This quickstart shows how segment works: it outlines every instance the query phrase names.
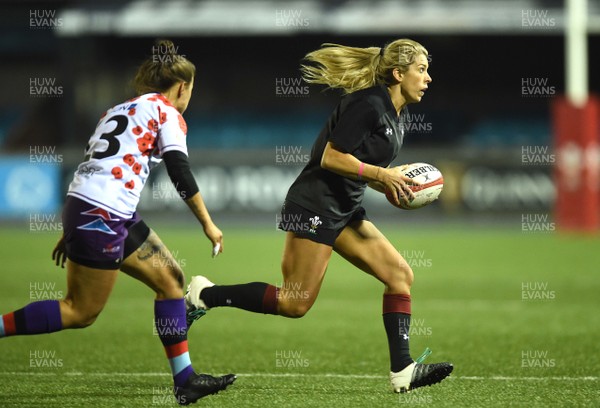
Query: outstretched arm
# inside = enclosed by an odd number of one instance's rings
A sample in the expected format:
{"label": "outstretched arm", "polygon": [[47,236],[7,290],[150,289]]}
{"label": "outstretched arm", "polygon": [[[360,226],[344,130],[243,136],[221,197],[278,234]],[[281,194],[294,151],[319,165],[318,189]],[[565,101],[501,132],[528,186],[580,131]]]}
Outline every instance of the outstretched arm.
{"label": "outstretched arm", "polygon": [[[204,232],[207,237],[211,242],[214,248],[218,247],[218,251],[219,253],[223,251],[223,234],[219,228],[214,224],[207,210],[200,192],[198,192],[189,199],[185,200],[185,202],[203,226]],[[212,256],[216,255],[214,252]]]}
{"label": "outstretched arm", "polygon": [[214,224],[206,207],[203,199],[196,182],[191,172],[187,155],[179,151],[168,151],[162,156],[166,166],[168,174],[172,182],[179,194],[202,225],[206,236],[211,242],[214,249],[218,243],[219,248],[219,253],[223,251],[223,235],[219,228]]}

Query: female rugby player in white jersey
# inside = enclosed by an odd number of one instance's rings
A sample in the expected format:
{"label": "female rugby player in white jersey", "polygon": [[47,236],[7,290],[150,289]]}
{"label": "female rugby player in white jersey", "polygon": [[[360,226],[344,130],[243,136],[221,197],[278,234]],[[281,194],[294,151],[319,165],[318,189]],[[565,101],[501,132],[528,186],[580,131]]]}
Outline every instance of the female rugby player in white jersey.
{"label": "female rugby player in white jersey", "polygon": [[64,233],[52,256],[63,267],[66,259],[68,288],[66,297],[61,300],[46,300],[32,303],[19,310],[0,316],[0,337],[49,333],[72,328],[85,328],[94,322],[106,303],[120,270],[144,283],[156,292],[155,307],[155,325],[166,352],[173,376],[175,397],[180,404],[187,405],[207,395],[223,390],[235,380],[235,375],[217,377],[194,373],[188,353],[186,311],[183,295],[184,274],[160,239],[135,212],[141,192],[152,168],[163,161],[174,185],[200,223],[212,246],[222,246],[222,233],[212,221],[189,167],[186,143],[187,126],[182,116],[188,105],[194,85],[195,67],[190,61],[176,53],[172,41],[160,41],[154,49],[154,54],[139,67],[133,83],[139,96],[109,109],[103,114],[87,146],[84,161],[78,166],[68,190],[62,216]]}
{"label": "female rugby player in white jersey", "polygon": [[305,315],[317,298],[331,254],[335,251],[358,268],[384,283],[383,306],[383,321],[388,340],[390,357],[390,380],[393,391],[400,392],[437,383],[449,375],[454,367],[450,363],[422,364],[420,358],[414,362],[409,352],[409,331],[411,311],[410,289],[413,281],[413,272],[403,257],[367,217],[361,203],[367,185],[383,192],[387,188],[392,192],[396,201],[410,199],[413,195],[406,183],[412,182],[396,169],[388,167],[398,154],[404,135],[402,120],[406,105],[420,102],[431,81],[428,71],[428,52],[423,46],[413,40],[399,39],[384,47],[358,48],[329,44],[305,56],[310,64],[302,66],[305,81],[343,89],[346,94],[332,114],[313,146],[309,161],[289,190],[282,211],[282,220],[279,227],[287,232],[282,263],[283,283],[281,288],[258,282],[239,285],[215,285],[202,276],[193,277],[186,295],[190,322],[204,314],[208,308],[230,306],[251,311],[297,318]]}

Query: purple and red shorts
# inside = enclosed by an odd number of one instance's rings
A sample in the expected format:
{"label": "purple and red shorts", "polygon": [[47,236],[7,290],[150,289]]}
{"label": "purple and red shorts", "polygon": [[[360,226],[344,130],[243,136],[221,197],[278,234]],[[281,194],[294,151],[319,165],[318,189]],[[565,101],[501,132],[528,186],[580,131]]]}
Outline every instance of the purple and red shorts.
{"label": "purple and red shorts", "polygon": [[62,218],[67,257],[74,262],[91,268],[102,269],[119,269],[123,261],[140,246],[148,237],[150,229],[135,212],[131,218],[127,219],[107,211],[97,206],[72,196],[67,196],[63,209]]}

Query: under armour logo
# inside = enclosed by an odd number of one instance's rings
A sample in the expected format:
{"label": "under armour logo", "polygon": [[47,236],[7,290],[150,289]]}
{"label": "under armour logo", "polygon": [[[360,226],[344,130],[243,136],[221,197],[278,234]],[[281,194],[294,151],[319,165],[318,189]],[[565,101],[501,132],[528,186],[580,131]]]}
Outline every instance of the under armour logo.
{"label": "under armour logo", "polygon": [[404,340],[408,340],[409,338],[410,337],[406,334],[403,334],[403,338]]}
{"label": "under armour logo", "polygon": [[393,134],[393,130],[390,128],[386,128],[385,134],[387,135],[391,135]]}

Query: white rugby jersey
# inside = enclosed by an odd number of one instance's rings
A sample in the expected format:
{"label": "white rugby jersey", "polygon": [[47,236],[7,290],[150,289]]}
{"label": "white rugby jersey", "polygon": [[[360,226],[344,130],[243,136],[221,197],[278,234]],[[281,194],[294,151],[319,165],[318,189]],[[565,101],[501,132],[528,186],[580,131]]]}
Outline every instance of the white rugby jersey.
{"label": "white rugby jersey", "polygon": [[102,116],[87,146],[84,161],[78,166],[68,190],[67,195],[73,196],[125,218],[131,218],[136,209],[143,188],[151,169],[162,161],[162,154],[171,151],[180,151],[187,155],[186,137],[187,127],[185,120],[172,104],[162,94],[153,93],[140,96],[113,107]]}

